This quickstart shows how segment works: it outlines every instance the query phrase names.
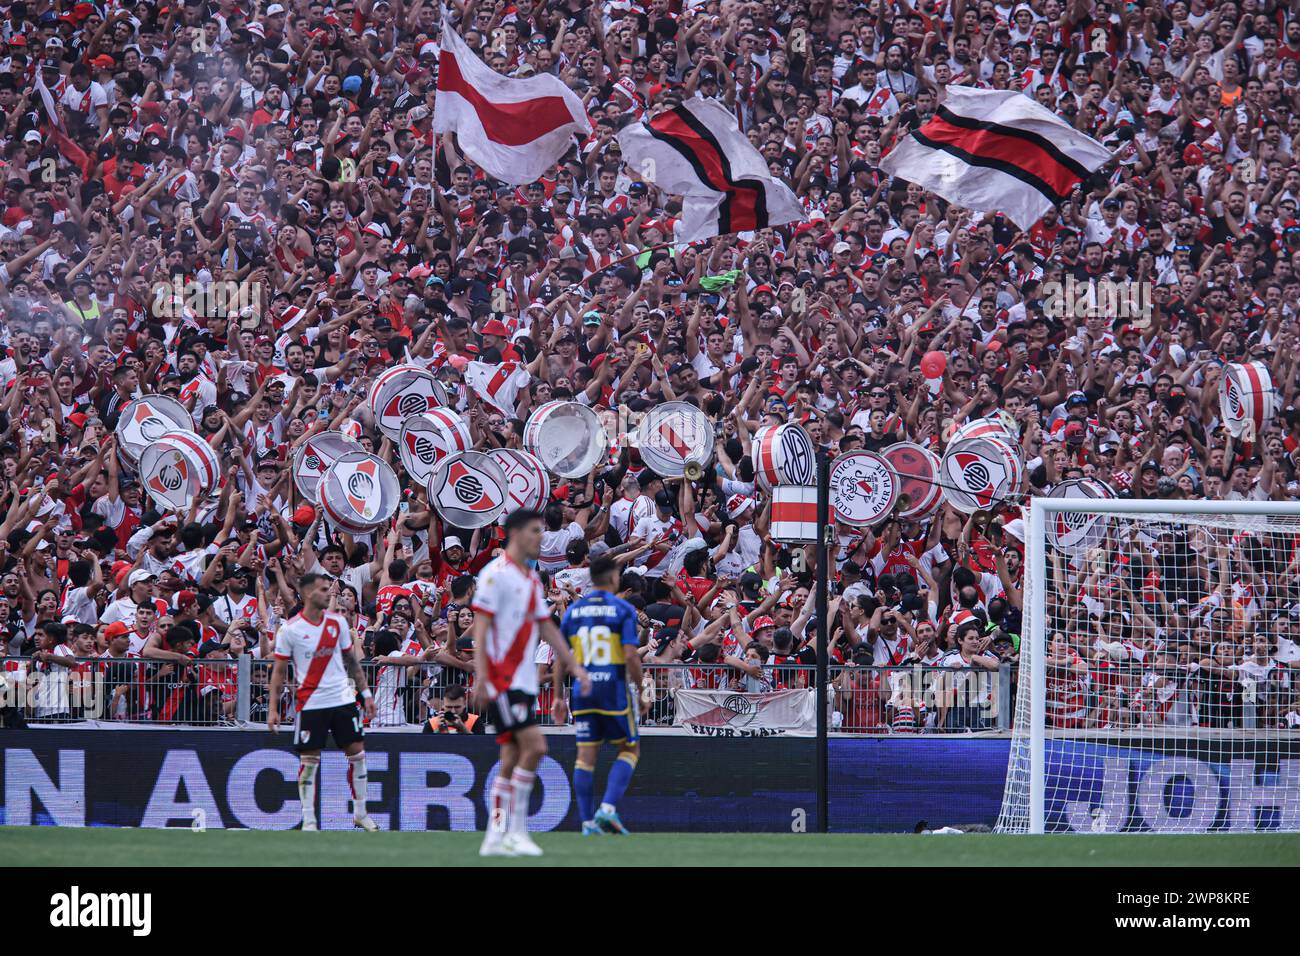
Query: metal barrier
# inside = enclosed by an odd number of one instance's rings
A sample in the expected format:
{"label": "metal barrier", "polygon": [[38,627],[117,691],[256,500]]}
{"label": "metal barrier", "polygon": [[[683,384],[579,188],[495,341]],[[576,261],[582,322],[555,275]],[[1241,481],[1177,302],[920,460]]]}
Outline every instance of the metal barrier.
{"label": "metal barrier", "polygon": [[[207,659],[182,662],[137,657],[68,659],[70,667],[19,658],[0,658],[0,727],[18,724],[90,721],[205,726],[261,725],[267,717],[272,663],[245,655],[237,659]],[[882,668],[835,664],[830,669],[830,728],[837,733],[950,733],[1010,729],[1015,669],[1007,665],[996,671],[915,666]],[[787,664],[764,666],[759,677],[726,665],[656,663],[646,665],[639,693],[642,703],[639,724],[644,727],[672,726],[676,720],[675,694],[682,689],[724,690],[739,693],[758,693],[815,686],[814,666]],[[471,704],[472,671],[440,663],[397,665],[362,663],[375,698],[376,716],[368,723],[373,728],[417,727],[442,713],[449,689],[463,687]],[[539,673],[541,692],[537,702],[539,722],[550,726],[553,695],[544,667]],[[296,688],[291,669],[279,703],[284,718],[292,718]]]}
{"label": "metal barrier", "polygon": [[24,658],[0,658],[0,727],[22,723],[61,723],[79,721],[121,721],[204,726],[233,725],[237,722],[241,673],[248,670],[247,664],[229,658],[179,661],[133,657],[67,658],[56,664]]}

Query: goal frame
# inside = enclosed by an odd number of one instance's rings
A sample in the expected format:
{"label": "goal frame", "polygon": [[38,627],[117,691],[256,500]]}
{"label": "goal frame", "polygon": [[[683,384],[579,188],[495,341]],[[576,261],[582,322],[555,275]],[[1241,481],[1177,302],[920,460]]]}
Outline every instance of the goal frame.
{"label": "goal frame", "polygon": [[[1025,588],[1030,600],[1024,611],[1027,625],[1024,637],[1030,643],[1031,669],[1028,690],[1030,694],[1030,725],[1028,739],[1029,790],[1028,803],[1028,834],[1045,834],[1046,756],[1046,631],[1047,598],[1045,586],[1030,587],[1031,574],[1038,583],[1046,580],[1047,546],[1046,531],[1049,517],[1062,512],[1109,515],[1179,514],[1206,516],[1251,516],[1300,518],[1300,502],[1143,499],[1093,499],[1034,497],[1030,499],[1026,531]],[[1008,763],[1008,775],[1016,756],[1016,749],[1013,744]],[[1026,686],[1022,684],[1018,693],[1026,693]]]}

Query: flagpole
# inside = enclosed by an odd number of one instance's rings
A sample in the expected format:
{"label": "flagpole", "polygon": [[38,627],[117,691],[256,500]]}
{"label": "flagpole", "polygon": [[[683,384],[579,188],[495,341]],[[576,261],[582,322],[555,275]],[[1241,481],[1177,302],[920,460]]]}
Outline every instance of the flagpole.
{"label": "flagpole", "polygon": [[816,450],[817,484],[817,528],[815,589],[816,627],[816,761],[817,819],[818,832],[829,833],[828,778],[829,773],[828,710],[829,695],[828,688],[829,581],[830,539],[833,530],[830,524],[829,499],[830,456],[827,448],[819,444]]}

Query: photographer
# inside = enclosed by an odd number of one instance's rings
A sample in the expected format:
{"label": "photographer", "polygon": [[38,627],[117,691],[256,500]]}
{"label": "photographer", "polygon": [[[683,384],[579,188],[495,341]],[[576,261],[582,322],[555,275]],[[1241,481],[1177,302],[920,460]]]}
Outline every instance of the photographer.
{"label": "photographer", "polygon": [[423,729],[424,733],[479,734],[484,733],[484,725],[478,715],[468,712],[465,687],[461,685],[453,685],[447,689],[443,699],[443,709],[429,718]]}

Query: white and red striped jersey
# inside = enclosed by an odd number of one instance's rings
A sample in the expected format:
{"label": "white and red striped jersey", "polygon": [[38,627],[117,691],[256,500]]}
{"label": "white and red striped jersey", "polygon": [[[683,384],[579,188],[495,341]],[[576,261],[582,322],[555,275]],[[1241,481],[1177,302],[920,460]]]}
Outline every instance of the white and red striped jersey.
{"label": "white and red striped jersey", "polygon": [[292,661],[297,684],[296,707],[298,711],[342,706],[355,702],[355,688],[347,673],[342,654],[352,652],[352,641],[347,621],[340,615],[324,611],[321,620],[313,623],[300,614],[283,623],[277,631],[274,646],[274,659]]}
{"label": "white and red striped jersey", "polygon": [[538,691],[537,669],[534,664],[539,633],[538,623],[548,618],[550,613],[537,572],[517,564],[508,554],[503,553],[486,565],[478,575],[472,608],[478,614],[487,616],[486,646],[489,681],[497,692],[513,689],[536,695]]}

